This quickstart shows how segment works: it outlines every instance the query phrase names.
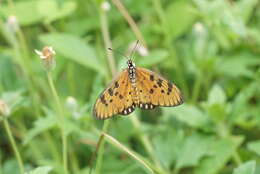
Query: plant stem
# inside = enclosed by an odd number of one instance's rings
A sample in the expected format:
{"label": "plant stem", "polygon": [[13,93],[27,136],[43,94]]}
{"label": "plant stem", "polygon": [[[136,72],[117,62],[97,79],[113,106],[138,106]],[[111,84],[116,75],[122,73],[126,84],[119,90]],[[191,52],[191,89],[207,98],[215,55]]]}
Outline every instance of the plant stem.
{"label": "plant stem", "polygon": [[124,6],[120,0],[112,0],[112,1],[116,6],[120,12],[124,17],[130,26],[132,30],[138,39],[139,40],[140,40],[143,45],[147,48],[147,45],[143,36],[141,32],[133,19],[130,15],[127,10]]}
{"label": "plant stem", "polygon": [[65,124],[64,115],[61,103],[60,102],[58,94],[56,89],[54,85],[53,78],[52,80],[51,72],[47,72],[48,83],[49,83],[51,90],[53,96],[57,107],[59,122],[59,126],[61,131],[62,141],[62,150],[63,164],[64,174],[66,174],[68,173],[67,158],[67,137],[65,131]]}
{"label": "plant stem", "polygon": [[112,44],[109,33],[109,29],[107,21],[107,16],[104,10],[101,7],[100,12],[100,14],[101,28],[104,41],[104,42],[106,49],[106,53],[109,65],[110,70],[112,75],[115,75],[116,73],[116,65],[114,59],[114,57],[112,51],[110,51],[107,49],[112,47]]}
{"label": "plant stem", "polygon": [[103,132],[107,132],[110,120],[105,120],[104,123],[102,130],[102,132],[99,139],[96,151],[97,157],[97,162],[96,167],[95,174],[100,174],[103,159],[104,149],[104,137]]}
{"label": "plant stem", "polygon": [[158,172],[166,174],[167,172],[163,170],[163,169],[160,163],[156,158],[153,153],[152,149],[153,149],[151,142],[150,142],[148,137],[143,133],[141,131],[141,127],[140,122],[137,116],[133,114],[132,113],[131,120],[133,125],[138,132],[139,138],[143,145],[146,151],[155,164],[156,165],[156,169]]}
{"label": "plant stem", "polygon": [[[110,48],[112,47],[112,43],[110,39],[108,23],[107,22],[107,18],[105,10],[100,7],[99,11],[100,15],[100,20],[102,29],[101,29],[104,42],[106,48]],[[101,134],[99,139],[98,144],[95,151],[94,156],[97,154],[97,160],[95,174],[100,174],[103,159],[104,151],[104,138],[103,134]],[[107,56],[106,56],[108,60],[110,71],[114,77],[115,73],[116,75],[116,67],[113,54],[110,52],[106,51]],[[102,132],[107,132],[109,125],[109,120],[105,120],[103,125]]]}
{"label": "plant stem", "polygon": [[202,81],[202,77],[200,72],[197,76],[194,86],[193,90],[193,94],[191,99],[192,103],[196,103],[196,102],[198,99],[200,92]]}
{"label": "plant stem", "polygon": [[14,151],[16,158],[17,159],[20,171],[21,174],[24,174],[24,168],[21,156],[18,149],[13,136],[11,131],[9,123],[6,117],[3,121],[4,122],[4,126],[8,135],[8,137]]}

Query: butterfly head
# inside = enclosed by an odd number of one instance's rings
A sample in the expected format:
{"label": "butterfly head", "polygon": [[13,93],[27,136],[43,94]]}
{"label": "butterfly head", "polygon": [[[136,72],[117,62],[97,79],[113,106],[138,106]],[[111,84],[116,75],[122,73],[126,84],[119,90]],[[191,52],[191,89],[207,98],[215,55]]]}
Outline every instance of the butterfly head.
{"label": "butterfly head", "polygon": [[129,69],[135,68],[135,63],[130,59],[128,59],[127,64]]}

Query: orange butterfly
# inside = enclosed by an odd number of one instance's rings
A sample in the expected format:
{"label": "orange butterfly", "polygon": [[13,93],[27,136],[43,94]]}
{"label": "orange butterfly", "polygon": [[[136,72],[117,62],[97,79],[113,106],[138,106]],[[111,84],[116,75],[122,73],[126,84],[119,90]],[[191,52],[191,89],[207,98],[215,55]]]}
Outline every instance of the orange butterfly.
{"label": "orange butterfly", "polygon": [[110,84],[101,94],[97,100],[94,106],[94,116],[99,119],[106,119],[118,114],[123,115],[127,115],[133,112],[137,106],[138,107],[144,109],[153,109],[158,106],[175,106],[179,105],[183,103],[183,98],[181,93],[179,89],[173,84],[164,78],[157,74],[149,70],[144,68],[136,67],[132,60],[129,58],[127,62],[128,67],[121,72]]}

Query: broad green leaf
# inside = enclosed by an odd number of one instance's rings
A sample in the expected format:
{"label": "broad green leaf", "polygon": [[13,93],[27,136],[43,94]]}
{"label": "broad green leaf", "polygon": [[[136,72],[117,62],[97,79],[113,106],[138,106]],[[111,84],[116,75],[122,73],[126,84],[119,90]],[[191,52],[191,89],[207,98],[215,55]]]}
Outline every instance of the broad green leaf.
{"label": "broad green leaf", "polygon": [[226,96],[224,90],[218,85],[214,85],[212,89],[210,90],[208,100],[208,104],[212,105],[213,104],[221,104],[225,103],[226,99]]}
{"label": "broad green leaf", "polygon": [[0,10],[0,15],[1,13],[7,18],[12,15],[17,15],[16,16],[19,24],[22,25],[29,25],[34,24],[38,22],[42,19],[42,17],[38,12],[37,6],[38,2],[34,0],[29,0],[27,1],[21,1],[14,3],[14,8],[15,14],[13,13],[12,8],[10,8],[6,5],[2,6],[2,4],[1,3]]}
{"label": "broad green leaf", "polygon": [[232,105],[231,116],[229,116],[229,120],[233,120],[231,121],[236,123],[243,124],[248,124],[248,119],[251,119],[252,117],[252,116],[248,110],[249,105],[251,105],[250,100],[253,97],[257,95],[257,91],[259,86],[259,83],[257,82],[253,82],[249,84],[238,93],[232,103]]}
{"label": "broad green leaf", "polygon": [[255,174],[255,170],[256,162],[254,161],[250,161],[248,162],[247,162],[243,164],[241,164],[238,168],[234,169],[233,174]]}
{"label": "broad green leaf", "polygon": [[238,147],[242,142],[242,138],[240,137],[235,137],[237,138],[227,139],[222,139],[213,141],[211,148],[211,151],[212,155],[203,159],[200,164],[195,170],[195,174],[214,174],[218,173],[218,171],[222,169],[226,164]]}
{"label": "broad green leaf", "polygon": [[36,136],[47,130],[48,130],[53,127],[57,124],[57,116],[50,111],[46,110],[47,115],[46,117],[42,117],[38,119],[34,122],[34,124],[33,128],[30,129],[25,136],[23,142],[23,144],[27,144]]}
{"label": "broad green leaf", "polygon": [[188,136],[184,143],[184,144],[180,150],[180,153],[179,153],[176,166],[178,168],[197,166],[202,157],[209,154],[209,149],[212,143],[212,141],[215,141],[210,137],[205,136],[197,134],[196,134],[189,137]]}
{"label": "broad green leaf", "polygon": [[260,65],[260,61],[259,57],[246,53],[240,53],[239,55],[235,55],[231,57],[226,57],[222,59],[219,59],[219,61],[216,66],[217,68],[216,70],[220,73],[228,76],[235,77],[243,76],[252,78],[254,74],[253,69],[250,67]]}
{"label": "broad green leaf", "polygon": [[214,85],[210,91],[209,94],[207,103],[205,103],[206,108],[209,116],[210,116],[216,121],[222,121],[225,117],[226,116],[228,111],[227,109],[229,105],[226,104],[226,95],[224,91],[220,86],[216,85]]}
{"label": "broad green leaf", "polygon": [[184,137],[183,132],[177,132],[173,130],[169,129],[167,129],[167,131],[160,132],[159,136],[156,136],[152,139],[153,141],[155,151],[155,155],[158,160],[162,163],[162,165],[166,167],[166,168],[170,168],[174,161],[176,161],[178,156],[180,152],[180,148],[182,147]]}
{"label": "broad green leaf", "polygon": [[260,156],[260,140],[256,140],[258,141],[253,141],[247,144],[247,148],[253,152],[254,152]]}
{"label": "broad green leaf", "polygon": [[24,26],[42,22],[44,20],[47,22],[51,22],[58,19],[65,17],[69,15],[74,11],[76,7],[76,3],[72,1],[63,1],[65,2],[59,4],[58,1],[54,0],[37,0],[39,1],[31,0],[26,0],[28,1],[23,1],[15,2],[14,5],[14,9],[10,8],[6,5],[2,6],[0,6],[0,15],[1,13],[7,18],[11,15],[15,15],[18,19],[19,24]]}
{"label": "broad green leaf", "polygon": [[44,17],[45,22],[51,22],[56,20],[67,16],[73,13],[76,8],[76,3],[72,1],[64,1],[64,3],[58,4],[58,2],[57,1],[49,0],[40,0],[37,5],[39,13]]}
{"label": "broad green leaf", "polygon": [[6,160],[2,161],[1,167],[0,169],[0,173],[3,174],[20,174],[19,170],[19,166],[17,160],[14,158],[13,158]]}
{"label": "broad green leaf", "polygon": [[166,10],[166,20],[168,27],[169,25],[168,31],[170,35],[170,37],[174,39],[180,36],[186,32],[194,22],[195,18],[196,18],[196,14],[192,12],[194,10],[190,2],[191,1],[183,0],[181,1],[173,1],[173,2]]}
{"label": "broad green leaf", "polygon": [[25,174],[48,174],[52,169],[52,167],[46,166],[41,166],[43,167],[39,167],[33,170],[28,173]]}
{"label": "broad green leaf", "polygon": [[[44,34],[39,37],[42,42],[48,45],[52,46],[57,53],[63,55],[64,57],[76,62],[86,67],[94,70],[100,73],[104,74],[105,72],[104,68],[103,68],[98,60],[94,50],[90,45],[86,43],[80,38],[79,37],[68,34],[62,33],[64,34]],[[58,59],[57,62],[58,64]]]}
{"label": "broad green leaf", "polygon": [[170,116],[174,116],[179,120],[185,123],[190,126],[195,127],[200,127],[204,126],[208,122],[208,118],[206,114],[195,106],[186,104],[182,104],[184,105],[179,106],[174,109],[170,108],[163,108],[163,110],[165,114]]}

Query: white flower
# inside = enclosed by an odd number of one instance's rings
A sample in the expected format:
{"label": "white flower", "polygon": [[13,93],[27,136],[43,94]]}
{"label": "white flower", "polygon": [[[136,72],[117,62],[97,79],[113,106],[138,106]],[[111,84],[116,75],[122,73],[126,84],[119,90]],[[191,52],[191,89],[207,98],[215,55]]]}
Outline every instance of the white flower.
{"label": "white flower", "polygon": [[0,98],[0,117],[1,115],[5,116],[9,116],[11,111],[10,110],[10,109],[6,103],[2,100]]}

